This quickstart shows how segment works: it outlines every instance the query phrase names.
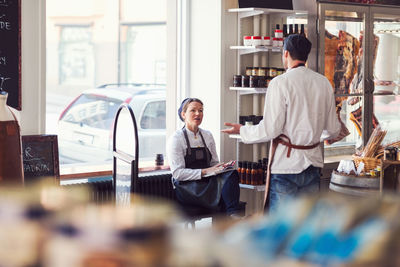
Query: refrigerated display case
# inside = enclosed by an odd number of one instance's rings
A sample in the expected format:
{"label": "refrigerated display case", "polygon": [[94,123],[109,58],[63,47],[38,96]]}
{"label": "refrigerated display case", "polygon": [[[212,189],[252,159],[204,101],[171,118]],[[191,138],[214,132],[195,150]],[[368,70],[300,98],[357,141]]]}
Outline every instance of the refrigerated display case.
{"label": "refrigerated display case", "polygon": [[400,108],[399,83],[400,55],[400,6],[367,5],[326,1],[318,1],[318,30],[319,38],[318,61],[318,71],[326,76],[331,82],[335,95],[337,109],[341,119],[352,133],[342,141],[330,146],[326,146],[325,155],[329,155],[329,150],[335,147],[341,147],[340,151],[350,152],[344,148],[351,148],[350,151],[366,144],[373,130],[378,124],[382,124],[389,131],[382,144],[398,141],[400,136]]}

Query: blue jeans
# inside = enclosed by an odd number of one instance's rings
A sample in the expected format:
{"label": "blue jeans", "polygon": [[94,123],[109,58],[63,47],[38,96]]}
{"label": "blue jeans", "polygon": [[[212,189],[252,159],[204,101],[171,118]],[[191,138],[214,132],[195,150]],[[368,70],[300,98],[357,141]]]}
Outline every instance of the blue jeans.
{"label": "blue jeans", "polygon": [[222,189],[221,200],[222,208],[228,215],[236,213],[240,211],[239,200],[240,196],[239,177],[238,173],[235,169],[235,171],[231,171],[221,174],[228,177]]}
{"label": "blue jeans", "polygon": [[320,168],[315,167],[310,165],[307,169],[302,172],[298,174],[271,174],[270,190],[269,195],[269,211],[276,211],[280,203],[286,200],[299,195],[304,194],[311,194],[319,192],[320,174]]}

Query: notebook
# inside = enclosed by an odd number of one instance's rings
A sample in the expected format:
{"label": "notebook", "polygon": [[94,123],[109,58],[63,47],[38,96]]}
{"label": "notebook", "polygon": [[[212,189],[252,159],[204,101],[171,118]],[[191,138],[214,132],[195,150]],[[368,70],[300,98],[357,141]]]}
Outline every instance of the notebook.
{"label": "notebook", "polygon": [[217,175],[234,169],[234,166],[236,162],[237,161],[233,160],[228,162],[223,165],[224,168],[220,170],[210,173],[207,174],[202,177],[207,177]]}

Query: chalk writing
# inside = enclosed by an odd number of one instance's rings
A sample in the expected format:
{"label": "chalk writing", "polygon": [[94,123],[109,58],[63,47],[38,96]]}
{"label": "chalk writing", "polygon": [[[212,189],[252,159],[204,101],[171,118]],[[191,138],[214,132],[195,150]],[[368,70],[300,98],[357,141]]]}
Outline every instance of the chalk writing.
{"label": "chalk writing", "polygon": [[6,65],[6,57],[0,57],[0,65]]}
{"label": "chalk writing", "polygon": [[10,2],[9,0],[0,0],[0,6],[5,6],[5,7],[9,6]]}
{"label": "chalk writing", "polygon": [[0,73],[0,90],[3,90],[3,86],[5,81],[8,80],[12,79],[7,77],[2,77]]}
{"label": "chalk writing", "polygon": [[49,168],[48,164],[38,163],[34,164],[24,164],[24,172],[49,172],[50,170],[50,166]]}
{"label": "chalk writing", "polygon": [[34,152],[33,151],[33,149],[29,146],[27,147],[26,147],[24,151],[24,155],[23,156],[25,161],[30,161],[41,160],[45,158],[43,157],[36,157],[30,153]]}
{"label": "chalk writing", "polygon": [[0,21],[0,30],[11,30],[11,24],[10,22]]}

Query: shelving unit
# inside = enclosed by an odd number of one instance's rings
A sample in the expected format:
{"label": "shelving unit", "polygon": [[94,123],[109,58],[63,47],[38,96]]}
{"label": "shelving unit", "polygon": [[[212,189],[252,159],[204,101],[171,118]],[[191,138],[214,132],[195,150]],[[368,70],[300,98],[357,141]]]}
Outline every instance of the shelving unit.
{"label": "shelving unit", "polygon": [[[281,59],[282,47],[266,46],[246,46],[242,45],[243,36],[248,35],[257,35],[274,37],[273,28],[275,28],[275,24],[281,24],[286,23],[285,19],[289,16],[303,16],[308,13],[304,11],[285,10],[258,8],[237,8],[233,9],[229,9],[228,12],[237,14],[237,44],[229,45],[229,49],[236,51],[236,64],[237,66],[236,75],[242,75],[246,66],[275,67],[281,67]],[[267,88],[234,87],[230,86],[229,90],[237,92],[237,102],[238,120],[240,115],[262,115],[262,110],[263,104],[261,99],[267,91]],[[238,140],[237,145],[237,161],[250,155],[243,155],[240,147],[243,142],[237,137],[229,136]],[[244,105],[249,110],[254,104],[254,102],[259,102],[259,108],[258,112],[248,111],[243,111]],[[259,27],[255,25],[255,17],[260,15],[267,15],[258,19]],[[250,98],[253,98],[253,103],[250,103]],[[259,149],[255,147],[261,145],[254,145],[254,149]],[[253,153],[253,159],[255,153]]]}
{"label": "shelving unit", "polygon": [[253,53],[262,52],[270,52],[281,53],[283,49],[281,47],[265,46],[259,45],[261,46],[230,46],[230,49],[234,50],[238,50],[240,55],[253,54]]}
{"label": "shelving unit", "polygon": [[[231,74],[242,75],[245,73],[245,67],[269,67],[282,68],[282,61],[281,56],[283,49],[282,47],[266,46],[243,46],[243,36],[250,35],[256,35],[274,37],[274,33],[275,25],[285,23],[288,16],[294,17],[299,15],[304,16],[308,12],[287,10],[256,8],[237,8],[235,9],[229,9],[228,12],[237,14],[237,43],[229,46],[229,49],[236,51],[236,73]],[[258,116],[263,115],[264,98],[268,88],[235,87],[231,86],[228,89],[236,92],[237,122],[240,116],[252,114]],[[247,144],[243,143],[239,135],[229,135],[229,138],[235,139],[236,145],[236,160],[257,161],[267,156],[268,147],[265,143],[261,144]],[[241,184],[241,196],[242,200],[247,202],[247,212],[251,214],[259,211],[263,209],[263,201],[265,189],[265,185],[254,186],[254,185]]]}

